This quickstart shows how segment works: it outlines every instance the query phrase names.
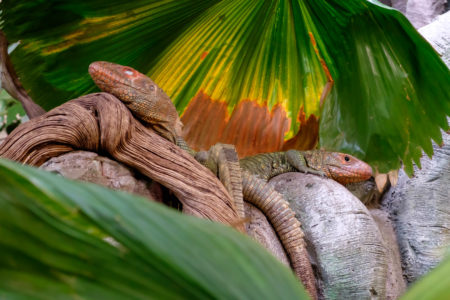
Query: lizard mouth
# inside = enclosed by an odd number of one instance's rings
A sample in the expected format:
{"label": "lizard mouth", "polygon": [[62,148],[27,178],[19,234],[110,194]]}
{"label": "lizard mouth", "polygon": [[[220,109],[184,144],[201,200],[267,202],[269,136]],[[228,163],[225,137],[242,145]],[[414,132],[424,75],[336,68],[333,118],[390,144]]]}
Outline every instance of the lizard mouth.
{"label": "lizard mouth", "polygon": [[359,182],[369,179],[372,175],[372,171],[369,165],[366,167],[359,166],[359,168],[354,170],[349,170],[348,168],[344,168],[333,165],[328,166],[328,171],[330,175],[334,180],[340,182],[338,183],[345,184]]}

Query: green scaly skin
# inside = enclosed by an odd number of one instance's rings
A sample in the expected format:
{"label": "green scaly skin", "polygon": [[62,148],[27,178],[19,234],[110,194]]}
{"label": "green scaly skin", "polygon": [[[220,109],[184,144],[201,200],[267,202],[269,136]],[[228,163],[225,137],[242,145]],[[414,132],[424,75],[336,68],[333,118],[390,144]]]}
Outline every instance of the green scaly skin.
{"label": "green scaly skin", "polygon": [[271,178],[284,173],[291,172],[299,172],[309,173],[322,176],[326,176],[326,172],[309,167],[304,155],[303,155],[301,151],[294,150],[290,150],[286,152],[277,152],[260,154],[244,158],[240,160],[240,165],[242,169],[266,181],[270,180]]}

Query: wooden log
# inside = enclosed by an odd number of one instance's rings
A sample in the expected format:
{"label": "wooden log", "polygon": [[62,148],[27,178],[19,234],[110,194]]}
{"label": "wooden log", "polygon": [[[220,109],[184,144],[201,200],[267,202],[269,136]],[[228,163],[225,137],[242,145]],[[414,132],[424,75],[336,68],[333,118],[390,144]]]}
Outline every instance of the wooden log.
{"label": "wooden log", "polygon": [[[70,101],[52,110],[47,113],[19,126],[11,133],[0,147],[0,156],[6,158],[36,166],[40,165],[50,158],[74,150],[85,150],[109,155],[116,160],[129,166],[172,190],[183,205],[183,211],[188,214],[227,224],[238,224],[238,216],[232,200],[227,191],[216,177],[206,168],[200,164],[189,154],[144,126],[136,120],[122,102],[112,95],[105,93],[96,93],[87,95]],[[239,224],[237,229],[243,231],[243,225]]]}

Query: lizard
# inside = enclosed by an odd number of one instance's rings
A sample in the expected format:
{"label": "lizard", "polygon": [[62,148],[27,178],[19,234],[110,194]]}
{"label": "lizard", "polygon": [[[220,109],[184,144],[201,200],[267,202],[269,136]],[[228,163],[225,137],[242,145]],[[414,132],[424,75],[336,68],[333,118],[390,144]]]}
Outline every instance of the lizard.
{"label": "lizard", "polygon": [[295,214],[281,195],[270,186],[267,182],[270,178],[286,172],[297,171],[330,177],[342,183],[363,181],[371,177],[372,172],[369,165],[348,154],[318,150],[307,151],[289,150],[285,152],[265,153],[238,160],[236,152],[230,145],[214,145],[209,152],[202,151],[198,152],[193,151],[181,137],[182,124],[175,108],[169,97],[147,76],[131,68],[108,62],[93,62],[89,67],[89,72],[93,80],[102,91],[110,93],[119,98],[144,125],[151,127],[163,137],[175,143],[193,155],[222,179],[232,181],[224,184],[235,200],[239,216],[244,217],[242,197],[263,211],[273,226],[290,258],[293,270],[303,283],[313,299],[317,297],[312,269],[306,257],[303,236],[299,221],[295,218]]}

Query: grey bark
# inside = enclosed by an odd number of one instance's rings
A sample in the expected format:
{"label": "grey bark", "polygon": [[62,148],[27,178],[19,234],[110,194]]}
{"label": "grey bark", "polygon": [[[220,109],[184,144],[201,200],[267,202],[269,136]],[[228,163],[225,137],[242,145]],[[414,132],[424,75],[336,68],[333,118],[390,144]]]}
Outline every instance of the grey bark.
{"label": "grey bark", "polygon": [[404,274],[409,282],[413,282],[439,264],[450,249],[450,139],[450,135],[444,133],[444,146],[441,148],[435,145],[434,149],[435,153],[432,160],[427,157],[421,158],[422,170],[415,167],[415,175],[410,179],[401,169],[397,186],[390,189],[383,198],[383,209],[387,211],[394,223],[403,264]]}
{"label": "grey bark", "polygon": [[313,258],[312,264],[316,267],[320,291],[319,295],[321,299],[385,299],[388,269],[387,262],[387,248],[384,243],[381,233],[367,208],[343,186],[332,180],[308,174],[296,173],[287,173],[271,179],[271,182],[290,204],[291,208],[296,212],[297,218],[301,221],[309,249]]}
{"label": "grey bark", "polygon": [[409,20],[415,28],[419,28],[428,24],[432,22],[438,16],[442,14],[446,11],[446,6],[447,0],[391,0],[391,6],[401,11]]}
{"label": "grey bark", "polygon": [[140,175],[119,163],[108,158],[100,156],[96,153],[84,151],[74,151],[50,159],[40,167],[43,169],[57,173],[67,178],[95,183],[103,186],[136,194],[157,201],[162,201],[160,191],[157,185],[152,184],[152,181],[147,178]]}
{"label": "grey bark", "polygon": [[450,69],[450,11],[438,17],[434,22],[419,29],[419,33],[421,33],[423,37],[427,39],[427,40],[439,54]]}
{"label": "grey bark", "polygon": [[397,241],[392,222],[389,219],[387,213],[379,209],[370,209],[370,212],[381,233],[387,249],[387,262],[388,270],[386,284],[386,299],[391,300],[398,299],[406,290],[406,281],[404,280],[401,266],[400,255]]}

